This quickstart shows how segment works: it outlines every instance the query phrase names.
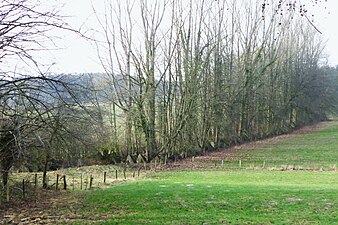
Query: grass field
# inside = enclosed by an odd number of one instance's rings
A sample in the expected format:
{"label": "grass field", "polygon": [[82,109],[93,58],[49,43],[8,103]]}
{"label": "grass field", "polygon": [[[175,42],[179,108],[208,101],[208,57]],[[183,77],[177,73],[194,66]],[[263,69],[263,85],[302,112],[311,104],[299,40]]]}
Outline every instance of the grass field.
{"label": "grass field", "polygon": [[[337,210],[338,206],[338,174],[333,172],[265,171],[231,170],[233,171],[173,172],[160,173],[150,179],[113,186],[109,189],[96,191],[86,197],[87,208],[82,208],[82,214],[98,214],[109,215],[105,222],[101,221],[101,224],[231,224],[338,224]],[[81,221],[74,222],[80,225]]]}
{"label": "grass field", "polygon": [[[148,172],[138,178],[125,181],[114,182],[114,173],[110,176],[112,186],[104,185],[103,190],[94,186],[94,190],[72,191],[61,201],[48,200],[48,203],[32,207],[27,210],[6,212],[10,215],[17,214],[15,221],[27,221],[34,223],[55,224],[59,223],[76,224],[205,224],[323,224],[331,225],[338,224],[338,173],[333,169],[338,159],[338,122],[330,122],[325,124],[319,129],[278,137],[259,142],[244,145],[233,151],[218,152],[210,158],[219,160],[229,155],[234,164],[238,158],[243,158],[243,169],[230,169],[226,167],[211,167],[207,166],[203,169],[194,170],[190,165],[176,170],[153,173]],[[260,164],[266,159],[266,168],[273,163],[277,165],[292,165],[313,168],[324,167],[324,171],[318,170],[289,170],[283,171],[258,168],[254,170],[247,170],[246,165],[253,163]],[[62,171],[70,176],[74,176],[78,173],[97,174],[98,179],[102,179],[102,173],[107,170],[113,173],[115,168],[90,167],[89,173],[84,167],[79,170]],[[203,159],[196,157],[196,162],[203,166]]]}
{"label": "grass field", "polygon": [[[316,171],[280,171],[258,170],[212,170],[210,171],[179,171],[165,172],[156,174],[149,179],[117,185],[105,190],[98,190],[86,197],[87,208],[82,208],[82,214],[101,214],[107,216],[101,224],[246,224],[338,224],[338,173],[331,171],[324,172]],[[274,166],[293,165],[306,168],[333,168],[337,162],[338,156],[338,124],[334,122],[326,124],[317,131],[307,131],[268,140],[258,144],[250,145],[250,149],[243,149],[235,152],[234,157],[251,160],[243,161],[243,165],[251,163],[259,164],[266,160],[266,166],[272,165]]]}

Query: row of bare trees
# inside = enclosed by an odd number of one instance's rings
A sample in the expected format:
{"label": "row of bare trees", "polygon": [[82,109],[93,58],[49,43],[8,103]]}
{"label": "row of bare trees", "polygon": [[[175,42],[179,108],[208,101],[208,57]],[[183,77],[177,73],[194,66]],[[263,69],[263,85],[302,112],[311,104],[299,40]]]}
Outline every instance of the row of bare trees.
{"label": "row of bare trees", "polygon": [[[286,132],[303,125],[327,119],[327,113],[333,101],[329,92],[328,83],[333,82],[324,69],[323,53],[324,45],[313,25],[303,18],[304,12],[300,15],[297,10],[289,10],[287,2],[264,1],[271,7],[263,6],[252,0],[244,1],[225,0],[219,1],[187,1],[167,0],[163,1],[106,1],[106,11],[102,14],[97,12],[96,16],[101,26],[97,44],[98,54],[107,76],[105,83],[109,89],[106,93],[108,101],[101,103],[100,108],[106,116],[102,124],[111,136],[109,144],[104,147],[105,156],[109,157],[110,152],[112,160],[121,159],[136,162],[141,160],[148,162],[158,157],[165,161],[169,158],[183,157],[245,141],[257,139]],[[108,126],[108,117],[112,118],[113,126]],[[281,16],[284,7],[288,8],[289,12]]]}

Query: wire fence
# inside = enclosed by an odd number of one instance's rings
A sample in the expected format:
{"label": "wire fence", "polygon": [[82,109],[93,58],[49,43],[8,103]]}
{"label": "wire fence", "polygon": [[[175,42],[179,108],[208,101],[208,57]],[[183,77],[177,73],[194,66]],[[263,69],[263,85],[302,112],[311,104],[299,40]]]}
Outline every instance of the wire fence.
{"label": "wire fence", "polygon": [[336,164],[332,162],[332,165],[316,163],[311,161],[295,162],[288,163],[283,160],[270,160],[258,158],[242,159],[233,159],[229,160],[209,157],[207,158],[192,157],[192,158],[166,164],[160,161],[155,161],[149,164],[136,164],[128,166],[96,166],[65,169],[54,171],[48,171],[44,186],[43,173],[11,173],[11,178],[6,186],[0,183],[0,206],[4,203],[9,202],[18,198],[23,199],[37,199],[40,191],[56,191],[61,193],[65,191],[83,191],[92,190],[100,188],[105,188],[117,183],[144,178],[156,172],[165,171],[210,170],[232,170],[237,169],[250,170],[268,170],[289,171],[293,170],[302,171],[337,171]]}
{"label": "wire fence", "polygon": [[87,170],[84,166],[83,168],[71,169],[66,169],[48,172],[45,181],[43,181],[43,175],[41,172],[37,173],[12,173],[6,187],[0,182],[0,204],[12,201],[18,199],[33,199],[38,197],[40,191],[57,191],[61,193],[64,191],[84,191],[108,187],[114,184],[131,180],[135,180],[146,176],[150,173],[156,171],[150,167],[143,168],[143,167],[122,168],[114,167],[106,167],[102,168],[98,166],[96,171],[94,166]]}

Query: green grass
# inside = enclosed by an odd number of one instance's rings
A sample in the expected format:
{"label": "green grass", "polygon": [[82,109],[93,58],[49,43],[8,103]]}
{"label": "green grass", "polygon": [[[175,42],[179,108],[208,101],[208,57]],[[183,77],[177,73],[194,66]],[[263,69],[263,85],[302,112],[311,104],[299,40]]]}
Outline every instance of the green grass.
{"label": "green grass", "polygon": [[228,170],[230,171],[176,172],[167,172],[158,174],[150,179],[117,185],[105,190],[96,190],[87,196],[86,208],[82,209],[84,214],[96,214],[110,215],[108,219],[100,224],[230,224],[337,224],[338,220],[336,210],[338,206],[338,174],[334,172],[269,171]]}
{"label": "green grass", "polygon": [[[338,224],[338,216],[336,210],[338,206],[338,173],[331,171],[281,171],[259,170],[228,170],[199,171],[178,171],[158,173],[147,179],[116,185],[108,189],[89,192],[85,199],[85,206],[78,211],[85,214],[101,215],[105,218],[99,224]],[[332,170],[338,159],[338,123],[330,123],[323,130],[313,133],[293,135],[287,137],[274,139],[257,145],[254,149],[235,152],[235,159],[242,159],[242,167],[253,166],[262,167],[264,162],[266,167],[274,166],[278,167],[291,165],[306,168],[318,168],[322,167]],[[85,221],[78,220],[73,222],[80,224]],[[235,161],[226,163],[236,165]]]}
{"label": "green grass", "polygon": [[[121,171],[119,175],[119,182],[115,182],[114,173],[116,167],[92,167],[61,171],[68,176],[75,177],[79,174],[94,175],[95,181],[102,182],[103,171],[108,171],[111,187],[107,184],[103,185],[94,185],[94,190],[79,191],[76,187],[71,195],[75,200],[56,209],[49,209],[52,215],[63,215],[53,222],[45,222],[52,224],[56,221],[59,223],[88,224],[96,223],[101,224],[311,224],[338,225],[338,173],[332,169],[337,162],[338,156],[338,122],[332,122],[325,125],[324,129],[313,133],[285,136],[254,144],[233,153],[233,161],[225,162],[224,169],[217,160],[218,165],[211,167],[206,164],[211,162],[200,162],[202,166],[197,172],[193,170],[194,166],[182,168],[186,171],[176,171],[156,173],[145,173],[137,180],[123,181]],[[318,168],[323,167],[327,171],[301,170],[254,170],[238,169],[238,159],[241,159],[243,168],[250,166],[262,167],[265,160],[265,167],[292,166],[306,168]],[[236,167],[236,169],[230,169],[226,167]],[[128,171],[129,177],[132,171]]]}
{"label": "green grass", "polygon": [[265,163],[265,167],[279,167],[294,166],[296,167],[317,169],[322,167],[327,170],[337,166],[338,156],[338,126],[337,122],[331,122],[322,130],[307,134],[295,135],[288,138],[283,138],[264,143],[253,150],[244,151],[236,153],[236,158],[243,159],[242,166],[261,166]]}

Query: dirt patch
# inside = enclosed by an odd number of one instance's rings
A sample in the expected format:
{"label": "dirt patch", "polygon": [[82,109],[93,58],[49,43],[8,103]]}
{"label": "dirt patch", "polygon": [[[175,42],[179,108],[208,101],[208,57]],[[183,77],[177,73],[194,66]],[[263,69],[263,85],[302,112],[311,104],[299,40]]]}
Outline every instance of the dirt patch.
{"label": "dirt patch", "polygon": [[303,201],[303,199],[299,198],[286,198],[285,200],[289,202],[296,202]]}

